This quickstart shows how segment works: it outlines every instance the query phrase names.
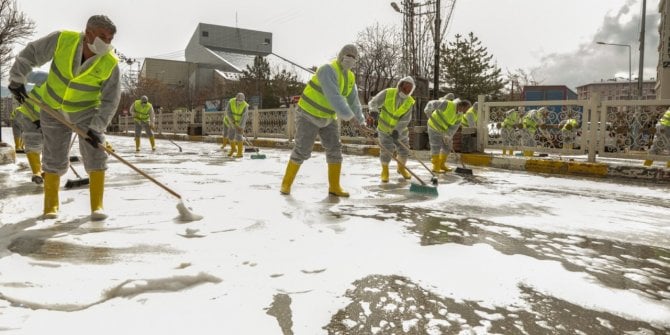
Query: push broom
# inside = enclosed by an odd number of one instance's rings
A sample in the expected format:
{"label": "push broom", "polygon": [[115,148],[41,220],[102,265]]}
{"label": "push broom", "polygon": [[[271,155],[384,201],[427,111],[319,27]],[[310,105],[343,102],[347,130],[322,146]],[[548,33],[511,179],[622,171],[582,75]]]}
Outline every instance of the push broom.
{"label": "push broom", "polygon": [[[240,132],[244,141],[249,147],[252,147],[252,151],[256,153],[250,155],[251,159],[265,159],[267,155],[259,153],[259,148],[254,146],[248,139],[245,135],[243,131]],[[225,117],[231,124],[234,124],[226,114]]]}
{"label": "push broom", "polygon": [[410,192],[429,195],[434,196],[438,196],[437,188],[427,184],[413,172],[404,164],[390,152],[385,148],[381,144],[378,139],[373,137],[368,134],[367,136],[372,139],[380,148],[383,151],[389,155],[398,163],[400,167],[404,167],[420,184],[412,183],[410,185]]}
{"label": "push broom", "polygon": [[[182,196],[135,166],[121,157],[112,150],[101,144],[98,144],[98,149],[103,150],[114,157],[121,162],[129,167],[133,170],[149,180],[180,200],[176,207],[179,212],[181,221],[196,221],[202,219],[204,216],[192,213],[186,206],[183,201]],[[26,99],[37,105],[45,112],[54,118],[80,136],[85,139],[89,139],[89,136],[82,130],[69,121],[61,114],[42,102],[35,99],[30,96]]]}
{"label": "push broom", "polygon": [[[461,166],[456,168],[455,172],[459,174],[469,175],[473,175],[473,173],[472,169],[467,168],[462,160],[462,158],[461,154],[456,153],[454,149],[453,142],[450,146],[451,152],[456,155],[458,156],[458,161],[460,162]],[[443,137],[443,142],[449,146],[448,142],[450,139],[446,136]]]}
{"label": "push broom", "polygon": [[398,143],[407,150],[409,151],[413,158],[414,158],[432,175],[431,179],[431,183],[434,185],[438,185],[438,178],[436,174],[420,159],[418,157],[410,148],[400,141],[396,141],[396,143]]}
{"label": "push broom", "polygon": [[[88,185],[90,182],[89,178],[82,178],[77,172],[74,168],[71,163],[78,160],[78,156],[70,156],[69,160],[70,162],[68,165],[77,178],[76,180],[68,179],[64,186],[67,189]],[[70,153],[76,138],[76,134],[73,134],[68,154]]]}

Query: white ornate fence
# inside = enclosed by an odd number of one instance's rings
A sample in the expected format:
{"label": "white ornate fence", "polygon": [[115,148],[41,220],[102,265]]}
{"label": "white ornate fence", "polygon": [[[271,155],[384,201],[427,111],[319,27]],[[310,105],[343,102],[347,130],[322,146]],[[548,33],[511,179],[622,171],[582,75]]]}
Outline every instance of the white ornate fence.
{"label": "white ornate fence", "polygon": [[[596,95],[589,100],[516,101],[500,102],[486,102],[481,95],[479,99],[479,114],[477,130],[477,148],[479,152],[495,149],[532,150],[539,153],[550,153],[568,155],[577,155],[588,154],[588,161],[595,162],[597,156],[640,159],[669,160],[670,143],[660,143],[663,150],[660,155],[648,155],[647,152],[655,136],[654,129],[657,122],[670,105],[670,100],[626,100],[622,101],[602,100]],[[550,111],[547,122],[548,128],[538,130],[535,136],[536,147],[531,147],[517,144],[512,147],[502,145],[501,130],[496,126],[504,120],[505,112],[513,108],[525,111],[546,106]],[[157,115],[156,131],[160,134],[188,134],[193,127],[198,127],[203,135],[218,135],[222,134],[223,112],[210,112],[174,111]],[[251,119],[246,124],[245,135],[255,138],[280,138],[292,140],[295,133],[295,125],[294,120],[295,106],[286,108],[251,110]],[[563,134],[558,127],[560,122],[571,116],[579,121],[573,146],[564,145]],[[342,139],[350,142],[371,143],[346,122],[340,122]],[[131,117],[119,117],[118,128],[121,132],[135,131]],[[425,125],[414,124],[413,129],[422,129],[425,133]],[[198,118],[195,113],[202,113]],[[196,124],[195,119],[202,120]]]}

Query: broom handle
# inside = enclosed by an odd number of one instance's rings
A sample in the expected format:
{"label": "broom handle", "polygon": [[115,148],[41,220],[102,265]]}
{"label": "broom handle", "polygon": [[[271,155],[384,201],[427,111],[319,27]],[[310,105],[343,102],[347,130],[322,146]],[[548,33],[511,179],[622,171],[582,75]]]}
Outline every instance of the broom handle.
{"label": "broom handle", "polygon": [[[90,139],[88,135],[69,121],[61,114],[42,102],[29,96],[27,99],[28,100],[37,105],[48,114],[69,128],[78,135],[86,139]],[[135,166],[118,155],[110,149],[103,145],[99,144],[97,148],[105,151],[138,173],[151,181],[171,194],[179,199],[183,199],[179,194]]]}
{"label": "broom handle", "polygon": [[369,138],[374,140],[375,142],[380,148],[382,150],[386,153],[390,155],[398,164],[406,170],[416,179],[423,185],[421,186],[426,186],[427,184],[422,180],[413,172],[409,169],[398,159],[390,152],[385,148],[382,146],[378,139],[369,135],[365,135]]}
{"label": "broom handle", "polygon": [[410,148],[400,141],[398,141],[396,142],[400,143],[402,147],[403,147],[410,152],[415,159],[420,162],[420,164],[424,166],[431,174],[431,175],[435,176],[435,173],[430,169],[428,167],[422,160],[418,158],[418,157]]}
{"label": "broom handle", "polygon": [[[244,143],[245,141],[247,145],[252,147],[254,146],[247,138],[244,133],[244,131],[240,132],[241,136],[242,135]],[[234,122],[228,117],[229,116],[224,114],[224,118],[228,120],[233,126],[234,124]],[[258,152],[258,151],[259,150],[255,151]]]}

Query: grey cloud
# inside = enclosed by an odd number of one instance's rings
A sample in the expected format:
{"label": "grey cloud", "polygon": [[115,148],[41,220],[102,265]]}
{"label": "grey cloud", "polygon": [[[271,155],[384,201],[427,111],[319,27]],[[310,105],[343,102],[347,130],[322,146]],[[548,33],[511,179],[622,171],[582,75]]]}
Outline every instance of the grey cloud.
{"label": "grey cloud", "polygon": [[[598,82],[602,79],[614,78],[618,74],[624,73],[627,80],[629,67],[628,48],[595,44],[599,40],[607,43],[630,44],[632,51],[632,76],[634,81],[637,76],[639,65],[639,30],[641,6],[639,0],[629,0],[617,13],[604,18],[601,26],[595,34],[591,42],[584,44],[580,44],[577,50],[573,52],[546,54],[541,59],[541,66],[532,69],[531,72],[536,80],[545,85],[565,85],[572,88],[593,82]],[[644,78],[656,77],[656,68],[658,60],[658,50],[659,40],[658,27],[660,18],[655,1],[648,1],[645,34]],[[632,14],[632,19],[621,25],[620,20]]]}

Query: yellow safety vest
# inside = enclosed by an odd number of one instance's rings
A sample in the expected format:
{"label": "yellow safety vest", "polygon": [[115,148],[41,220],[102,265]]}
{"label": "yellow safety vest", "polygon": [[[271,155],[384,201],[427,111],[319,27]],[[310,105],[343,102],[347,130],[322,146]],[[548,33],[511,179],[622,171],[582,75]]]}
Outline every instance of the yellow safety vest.
{"label": "yellow safety vest", "polygon": [[[576,129],[578,125],[578,123],[576,119],[570,118],[570,120],[569,118],[561,129],[561,131],[572,131]],[[570,125],[571,129],[567,129],[567,126]]]}
{"label": "yellow safety vest", "polygon": [[667,110],[664,114],[664,115],[660,121],[660,122],[663,126],[670,127],[670,110]]}
{"label": "yellow safety vest", "polygon": [[[320,85],[317,74],[315,73],[306,86],[298,103],[300,108],[312,115],[321,118],[337,119],[337,115],[335,110],[327,99]],[[340,94],[345,97],[349,96],[355,84],[355,77],[352,71],[347,70],[346,76],[337,61],[333,61],[330,65],[335,71],[337,75]]]}
{"label": "yellow safety vest", "polygon": [[414,104],[415,102],[414,98],[410,96],[396,109],[396,98],[398,90],[397,88],[388,88],[386,91],[385,102],[381,109],[381,112],[379,116],[377,129],[387,134],[390,134],[397,124],[399,120],[405,115]]}
{"label": "yellow safety vest", "polygon": [[469,123],[468,122],[468,115],[473,115],[473,117],[475,124],[474,128],[475,127],[478,120],[478,116],[476,112],[473,107],[470,107],[466,113],[464,115],[461,122],[463,128],[464,127],[470,127]]}
{"label": "yellow safety vest", "polygon": [[236,98],[229,99],[229,103],[235,124],[239,125],[245,108],[249,105],[248,104],[245,100],[237,104]]}
{"label": "yellow safety vest", "polygon": [[70,112],[76,112],[97,107],[100,103],[101,89],[102,85],[111,75],[118,62],[118,58],[110,52],[98,57],[88,69],[76,76],[72,72],[73,64],[82,60],[74,59],[78,46],[82,41],[80,33],[72,31],[61,31],[45,85],[41,86],[39,90],[33,90],[38,97],[48,105],[54,109]]}
{"label": "yellow safety vest", "polygon": [[139,121],[145,122],[149,120],[150,119],[150,115],[149,111],[151,110],[152,106],[152,104],[148,102],[146,104],[142,104],[140,100],[135,100],[133,108],[135,113],[134,118],[134,120]]}
{"label": "yellow safety vest", "polygon": [[434,111],[431,115],[428,121],[428,125],[433,129],[440,132],[446,132],[450,126],[454,125],[460,121],[456,112],[456,105],[451,101],[446,101],[446,105],[444,109]]}
{"label": "yellow safety vest", "polygon": [[514,127],[518,122],[519,118],[518,112],[517,111],[513,111],[503,120],[502,127],[505,128],[510,129]]}

